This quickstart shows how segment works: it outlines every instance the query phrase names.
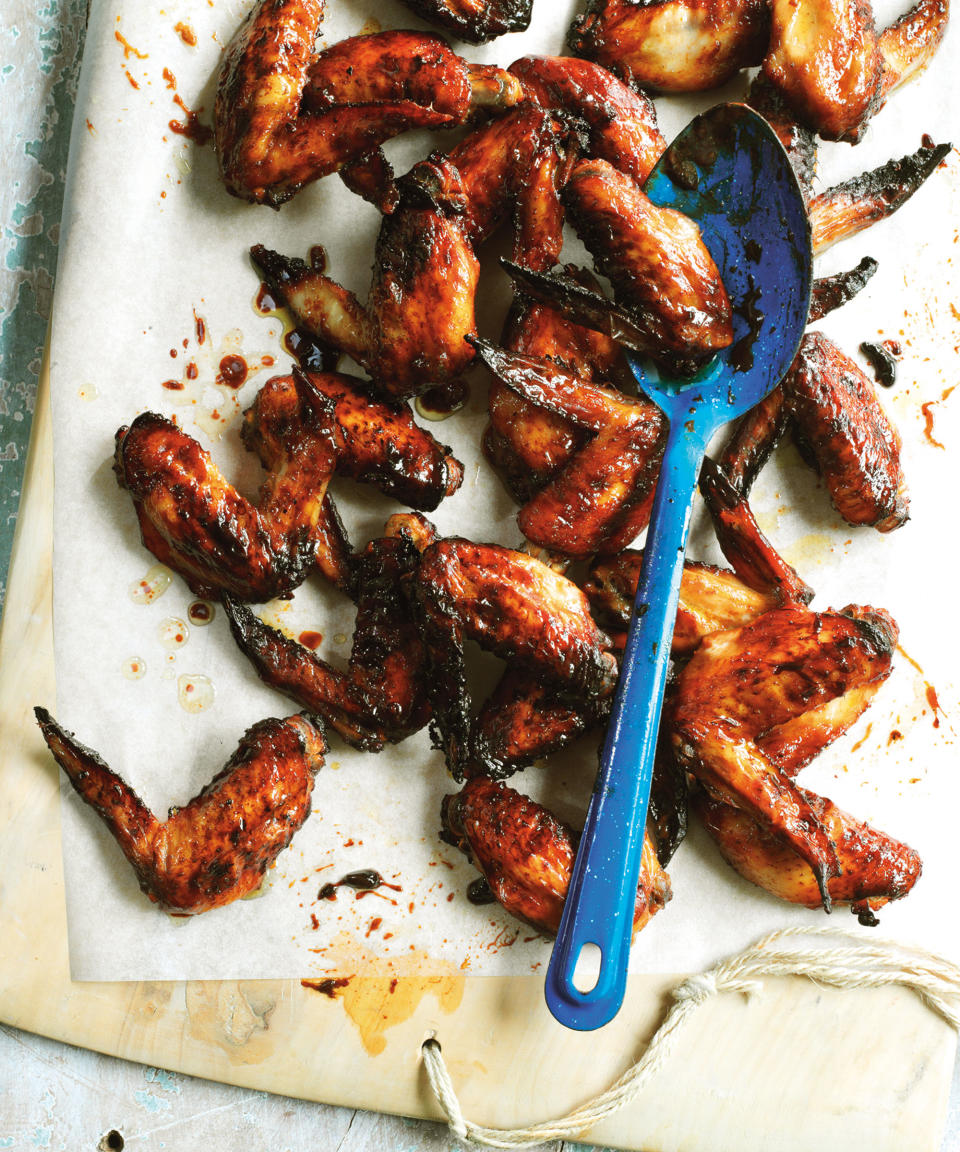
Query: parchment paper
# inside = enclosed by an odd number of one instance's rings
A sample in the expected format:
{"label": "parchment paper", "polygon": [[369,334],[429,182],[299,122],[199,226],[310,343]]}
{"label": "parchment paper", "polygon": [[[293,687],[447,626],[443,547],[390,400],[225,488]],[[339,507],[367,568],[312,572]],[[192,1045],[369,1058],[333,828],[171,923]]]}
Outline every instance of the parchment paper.
{"label": "parchment paper", "polygon": [[[144,409],[176,415],[246,492],[255,492],[259,468],[238,443],[239,414],[271,371],[255,372],[237,395],[215,384],[220,359],[232,351],[287,371],[279,321],[254,311],[258,280],[246,252],[255,241],[301,257],[317,242],[327,248],[330,274],[364,296],[379,216],[331,176],[304,191],[278,213],[231,199],[217,183],[213,153],[169,128],[185,118],[174,97],[209,121],[220,54],[248,6],[245,2],[171,0],[164,8],[117,0],[94,0],[75,125],[53,329],[52,367],[56,467],[55,559],[56,716],[130,782],[157,813],[187,801],[219,770],[250,723],[296,708],[263,686],[234,646],[221,611],[177,648],[169,645],[193,598],[179,578],[149,603],[130,595],[156,562],[141,545],[130,498],[117,488],[111,469],[114,432]],[[754,508],[775,544],[817,590],[816,607],[869,603],[889,608],[900,622],[902,648],[893,675],[859,725],[804,772],[801,782],[917,847],[925,874],[907,899],[879,914],[884,931],[960,957],[953,917],[958,701],[955,665],[953,457],[960,432],[955,366],[960,323],[956,269],[958,163],[954,155],[898,216],[832,250],[817,264],[818,275],[852,267],[866,253],[881,261],[868,290],[821,325],[851,355],[863,339],[897,338],[905,348],[896,386],[880,394],[902,432],[914,518],[891,536],[846,526],[832,511],[824,491],[790,446],[781,447],[755,487]],[[465,969],[474,974],[530,973],[546,965],[550,944],[494,906],[475,908],[464,897],[475,870],[438,838],[440,798],[455,787],[422,734],[376,756],[355,753],[335,738],[314,794],[314,813],[269,874],[263,895],[193,919],[172,919],[147,901],[107,831],[64,783],[63,830],[72,975],[77,980],[246,978]],[[675,897],[633,944],[633,970],[696,970],[778,925],[823,923],[823,914],[787,906],[740,880],[695,827],[670,867]],[[821,145],[821,187],[917,148],[922,132],[949,139],[960,90],[954,34],[924,76],[891,99],[859,146]],[[442,531],[519,547],[515,508],[479,453],[487,383],[477,372],[470,406],[434,429],[466,465],[464,486],[432,516]],[[343,661],[349,653],[351,606],[312,577],[291,602],[268,605],[263,616],[291,633],[319,630],[322,657]],[[595,738],[511,782],[580,823],[595,770]],[[537,0],[532,29],[480,49],[458,46],[468,58],[506,64],[528,52],[560,53],[575,4]],[[324,29],[327,44],[366,28],[420,26],[398,3],[333,0]],[[333,489],[356,546],[377,534],[397,504],[345,481]],[[510,291],[494,264],[496,242],[486,255],[480,310],[482,333],[496,340]],[[670,138],[695,111],[746,91],[742,79],[700,99],[658,99],[663,131]],[[360,868],[376,868],[396,889],[318,902],[319,886]],[[460,136],[412,133],[387,148],[399,173],[437,144],[449,148]],[[186,712],[178,700],[182,676],[207,677],[215,698],[202,712]],[[691,556],[721,560],[702,516],[692,536]],[[183,380],[191,362],[197,377],[181,394],[163,389],[164,380]],[[841,909],[833,920],[866,933]],[[477,679],[490,684],[494,669],[487,660]],[[900,10],[879,8],[881,25]]]}

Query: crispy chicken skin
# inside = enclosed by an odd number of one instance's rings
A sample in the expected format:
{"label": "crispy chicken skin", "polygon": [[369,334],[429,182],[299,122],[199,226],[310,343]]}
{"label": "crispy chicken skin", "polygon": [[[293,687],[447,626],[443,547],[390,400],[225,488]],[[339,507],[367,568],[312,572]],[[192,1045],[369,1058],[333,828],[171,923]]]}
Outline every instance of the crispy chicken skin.
{"label": "crispy chicken skin", "polygon": [[402,0],[407,7],[426,22],[441,28],[458,38],[472,44],[483,44],[506,33],[525,31],[530,23],[533,0]]}
{"label": "crispy chicken skin", "polygon": [[339,443],[331,426],[312,434],[299,433],[286,438],[261,489],[256,506],[245,498],[228,482],[199,443],[161,415],[146,412],[117,432],[114,470],[119,483],[133,498],[144,545],[161,561],[180,573],[196,595],[217,599],[223,591],[243,600],[264,601],[293,590],[303,581],[315,562],[317,548],[326,531],[326,486],[334,471]]}
{"label": "crispy chicken skin", "polygon": [[[797,790],[835,845],[841,873],[826,882],[833,905],[849,905],[865,926],[876,926],[875,909],[908,893],[922,872],[918,854],[907,845],[844,812],[829,800],[801,788]],[[746,879],[783,900],[813,908],[822,902],[814,874],[784,838],[771,831],[745,811],[720,802],[699,791],[692,797],[692,807],[730,865]]]}
{"label": "crispy chicken skin", "polygon": [[526,94],[545,108],[566,113],[586,125],[590,155],[605,160],[642,185],[666,147],[666,141],[659,129],[653,101],[645,93],[633,91],[605,68],[591,61],[566,57],[526,56],[510,65],[509,71],[519,78]]}
{"label": "crispy chicken skin", "polygon": [[[457,56],[436,36],[399,30],[347,39],[318,54],[314,49],[325,6],[320,0],[258,0],[226,49],[219,76],[215,106],[215,141],[222,179],[232,195],[277,207],[296,193],[304,184],[371,156],[385,165],[378,153],[380,143],[410,128],[440,128],[463,124],[474,106],[510,106],[520,98],[520,86],[509,74],[487,66],[473,67]],[[370,185],[371,199],[384,200],[390,170],[384,166],[381,178]]]}
{"label": "crispy chicken skin", "polygon": [[[580,835],[540,805],[502,783],[480,776],[468,781],[460,793],[443,798],[442,819],[445,835],[465,853],[484,876],[493,894],[508,912],[543,932],[554,935],[558,929]],[[670,879],[660,866],[649,835],[644,840],[632,931],[638,932],[671,898]]]}
{"label": "crispy chicken skin", "polygon": [[516,355],[477,340],[476,345],[485,365],[505,384],[528,401],[594,433],[555,477],[523,506],[517,519],[525,538],[540,546],[575,558],[620,551],[646,524],[665,436],[665,421],[657,408],[646,399],[630,397],[615,390],[583,380],[552,363]]}
{"label": "crispy chicken skin", "polygon": [[83,800],[101,816],[135,871],[141,888],[151,900],[178,915],[192,915],[225,905],[259,888],[266,871],[309,816],[315,774],[323,764],[326,747],[322,728],[308,715],[262,720],[245,734],[227,764],[199,794],[182,808],[172,808],[166,821],[159,821],[127,784],[109,768],[95,751],[82,745],[58,725],[44,708],[34,709],[48,747]]}
{"label": "crispy chicken skin", "polygon": [[933,57],[945,34],[949,15],[949,0],[920,0],[917,4],[880,34],[879,47],[883,62],[882,97],[886,98],[891,92],[923,70]]}
{"label": "crispy chicken skin", "polygon": [[742,68],[759,66],[768,45],[771,9],[764,0],[589,0],[586,13],[574,22],[568,42],[574,54],[592,59],[632,85],[659,92],[692,92],[718,87]]}
{"label": "crispy chicken skin", "polygon": [[679,765],[692,774],[713,798],[743,810],[785,841],[812,870],[825,908],[830,909],[829,881],[841,874],[836,841],[806,795],[793,783],[792,776],[859,716],[888,675],[897,634],[896,625],[884,611],[850,606],[842,612],[814,612],[792,605],[769,612],[742,628],[708,635],[678,677],[665,717]]}
{"label": "crispy chicken skin", "polygon": [[805,197],[811,196],[817,165],[817,148],[815,136],[811,129],[799,123],[791,108],[780,91],[760,72],[754,78],[750,86],[746,103],[766,119],[786,151]]}
{"label": "crispy chicken skin", "polygon": [[[298,430],[320,434],[332,418],[343,444],[336,461],[336,474],[377,487],[381,492],[413,508],[429,512],[460,487],[464,466],[428,432],[415,423],[409,407],[403,402],[389,403],[372,395],[368,383],[341,373],[302,373],[296,368],[292,376],[274,377],[263,386],[251,407],[244,413],[243,438],[247,447],[258,453],[265,468],[272,469],[282,453],[284,440]],[[324,407],[317,403],[318,397],[330,404]]]}
{"label": "crispy chicken skin", "polygon": [[617,303],[629,310],[650,333],[653,353],[658,359],[696,365],[733,341],[730,303],[715,264],[703,242],[697,224],[676,210],[654,206],[632,179],[600,159],[579,162],[564,189],[563,197],[573,225],[596,260],[597,267],[611,282]]}
{"label": "crispy chicken skin", "polygon": [[262,622],[246,607],[226,597],[225,608],[234,638],[263,681],[314,714],[321,715],[352,747],[377,752],[387,742],[397,742],[426,725],[429,714],[424,688],[425,652],[420,627],[413,613],[405,590],[420,554],[408,540],[389,536],[370,542],[355,560],[357,617],[348,671],[338,670],[295,641]]}
{"label": "crispy chicken skin", "polygon": [[470,708],[463,649],[466,638],[530,674],[578,697],[592,697],[610,693],[615,679],[616,661],[607,650],[607,639],[591,618],[585,596],[577,586],[536,558],[493,544],[478,544],[458,537],[439,540],[423,551],[415,586],[431,663],[429,690],[434,713],[432,729],[436,745],[444,752],[450,772],[461,780],[471,761]]}
{"label": "crispy chicken skin", "polygon": [[475,333],[474,299],[480,269],[468,235],[468,202],[460,175],[448,158],[437,152],[397,181],[401,199],[396,210],[383,218],[375,253],[373,277],[366,308],[353,295],[321,272],[258,245],[250,253],[272,289],[291,312],[298,328],[349,354],[371,374],[374,391],[390,400],[406,399],[437,386],[453,386],[474,357],[466,336]]}

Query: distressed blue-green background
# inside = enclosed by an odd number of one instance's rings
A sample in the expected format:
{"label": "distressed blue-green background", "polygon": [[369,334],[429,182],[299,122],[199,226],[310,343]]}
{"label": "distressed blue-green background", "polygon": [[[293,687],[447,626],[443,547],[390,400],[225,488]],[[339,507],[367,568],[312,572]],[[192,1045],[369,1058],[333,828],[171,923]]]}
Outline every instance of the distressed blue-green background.
{"label": "distressed blue-green background", "polygon": [[3,602],[55,273],[68,146],[87,11],[86,0],[49,0],[45,3],[0,0],[0,269],[0,609]]}

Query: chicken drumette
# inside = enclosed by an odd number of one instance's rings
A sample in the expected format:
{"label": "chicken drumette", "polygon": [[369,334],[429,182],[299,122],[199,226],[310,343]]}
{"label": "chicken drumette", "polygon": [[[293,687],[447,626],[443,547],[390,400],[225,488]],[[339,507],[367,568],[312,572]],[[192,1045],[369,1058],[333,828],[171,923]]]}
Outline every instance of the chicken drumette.
{"label": "chicken drumette", "polygon": [[259,888],[265,873],[309,815],[315,774],[323,765],[326,746],[322,729],[307,715],[260,721],[243,736],[237,749],[221,772],[187,805],[172,809],[166,821],[160,821],[132,790],[93,750],[80,744],[42,708],[36,708],[36,716],[48,746],[81,798],[101,816],[135,871],[142,890],[149,898],[177,915],[197,914],[229,903]]}

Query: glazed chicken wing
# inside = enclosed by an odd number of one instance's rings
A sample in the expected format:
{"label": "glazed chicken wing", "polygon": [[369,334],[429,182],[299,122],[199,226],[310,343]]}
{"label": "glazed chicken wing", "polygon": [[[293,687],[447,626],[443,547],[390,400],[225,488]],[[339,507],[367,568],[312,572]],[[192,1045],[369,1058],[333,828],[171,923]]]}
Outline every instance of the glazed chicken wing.
{"label": "glazed chicken wing", "polygon": [[524,399],[590,431],[594,435],[547,485],[535,494],[521,510],[517,520],[525,537],[539,546],[572,557],[586,557],[598,552],[616,552],[629,543],[646,524],[665,436],[665,420],[652,402],[582,380],[552,363],[519,356],[479,341],[475,343],[485,364],[506,385],[521,395]]}
{"label": "glazed chicken wing", "polygon": [[812,871],[824,906],[830,909],[830,881],[840,875],[841,863],[832,829],[821,820],[815,807],[793,782],[792,776],[860,715],[888,675],[898,630],[886,612],[849,606],[842,612],[815,612],[792,606],[770,611],[743,628],[707,636],[679,676],[665,716],[679,764],[694,775],[710,796],[744,811],[785,842]]}
{"label": "glazed chicken wing", "polygon": [[384,217],[376,246],[373,278],[366,307],[324,273],[259,246],[251,253],[273,292],[290,310],[299,328],[350,355],[370,373],[375,391],[392,401],[407,398],[437,387],[453,387],[474,356],[465,338],[475,332],[474,299],[480,269],[464,223],[468,203],[459,173],[448,158],[437,152],[399,180],[400,202],[395,212]]}
{"label": "glazed chicken wing", "polygon": [[216,599],[224,591],[244,600],[265,601],[295,589],[315,564],[318,546],[330,533],[325,520],[330,506],[325,501],[327,484],[333,473],[340,444],[332,424],[317,432],[297,433],[285,439],[254,505],[228,483],[207,452],[180,428],[159,414],[145,413],[117,432],[114,469],[119,483],[133,498],[144,545],[161,561],[180,573],[196,595]]}
{"label": "glazed chicken wing", "polygon": [[607,637],[593,624],[584,595],[574,583],[531,556],[492,544],[477,544],[462,538],[440,539],[424,551],[416,578],[416,591],[431,661],[429,689],[434,711],[435,738],[454,777],[461,780],[471,761],[470,708],[463,649],[466,639],[524,669],[532,677],[548,681],[578,698],[599,696],[610,693],[616,674],[616,660],[607,650]]}
{"label": "glazed chicken wing", "polygon": [[[479,869],[497,900],[513,915],[551,935],[558,930],[580,835],[552,815],[548,810],[505,785],[482,776],[469,780],[460,793],[444,797],[442,816],[444,832]],[[633,924],[635,934],[672,898],[669,878],[660,866],[649,835],[644,841]]]}
{"label": "glazed chicken wing", "polygon": [[226,598],[225,608],[235,640],[252,663],[261,679],[312,713],[320,715],[350,744],[363,750],[378,751],[387,741],[396,743],[426,725],[429,713],[424,691],[425,651],[419,626],[405,592],[420,555],[415,547],[404,538],[388,536],[370,542],[355,560],[357,617],[348,671],[340,671],[282,633],[266,625],[247,608]]}
{"label": "glazed chicken wing", "polygon": [[568,114],[586,125],[590,155],[608,162],[640,184],[644,182],[666,147],[666,141],[659,129],[653,101],[644,93],[633,91],[603,67],[591,61],[565,57],[527,56],[514,62],[508,70],[521,80],[525,92],[543,107]]}
{"label": "glazed chicken wing", "polygon": [[82,746],[42,708],[36,708],[36,716],[48,746],[81,798],[101,816],[135,871],[142,891],[153,901],[178,915],[192,915],[223,906],[259,888],[267,869],[309,816],[315,775],[323,764],[326,747],[322,729],[306,715],[260,721],[243,736],[237,749],[220,773],[187,805],[172,809],[166,821],[160,821],[131,789],[92,749]]}
{"label": "glazed chicken wing", "polygon": [[[851,816],[824,798],[799,787],[798,792],[835,844],[841,872],[826,883],[833,905],[849,905],[865,926],[876,926],[875,909],[908,893],[922,872],[918,854],[907,845]],[[720,802],[699,791],[692,799],[693,808],[729,864],[747,880],[784,900],[809,907],[817,907],[822,901],[813,872],[784,839],[743,810]]]}
{"label": "glazed chicken wing", "polygon": [[[349,38],[318,54],[314,48],[324,10],[323,0],[258,0],[226,49],[219,77],[215,109],[215,141],[222,179],[232,195],[277,207],[305,184],[375,154],[382,142],[412,127],[447,127],[463,123],[474,106],[510,105],[520,98],[519,84],[508,74],[490,67],[468,65],[435,36],[399,31]],[[385,189],[371,188],[374,200],[384,199]],[[390,182],[385,168],[381,184]]]}
{"label": "glazed chicken wing", "polygon": [[611,282],[617,302],[629,311],[650,334],[651,356],[679,367],[694,366],[733,341],[730,304],[716,266],[692,220],[673,209],[655,206],[630,178],[602,160],[580,161],[564,188],[564,201],[574,226],[595,259],[597,267]]}
{"label": "glazed chicken wing", "polygon": [[586,14],[575,21],[568,40],[573,54],[594,60],[633,85],[660,92],[690,92],[718,87],[741,69],[760,65],[769,40],[770,10],[766,0],[589,0]]}

